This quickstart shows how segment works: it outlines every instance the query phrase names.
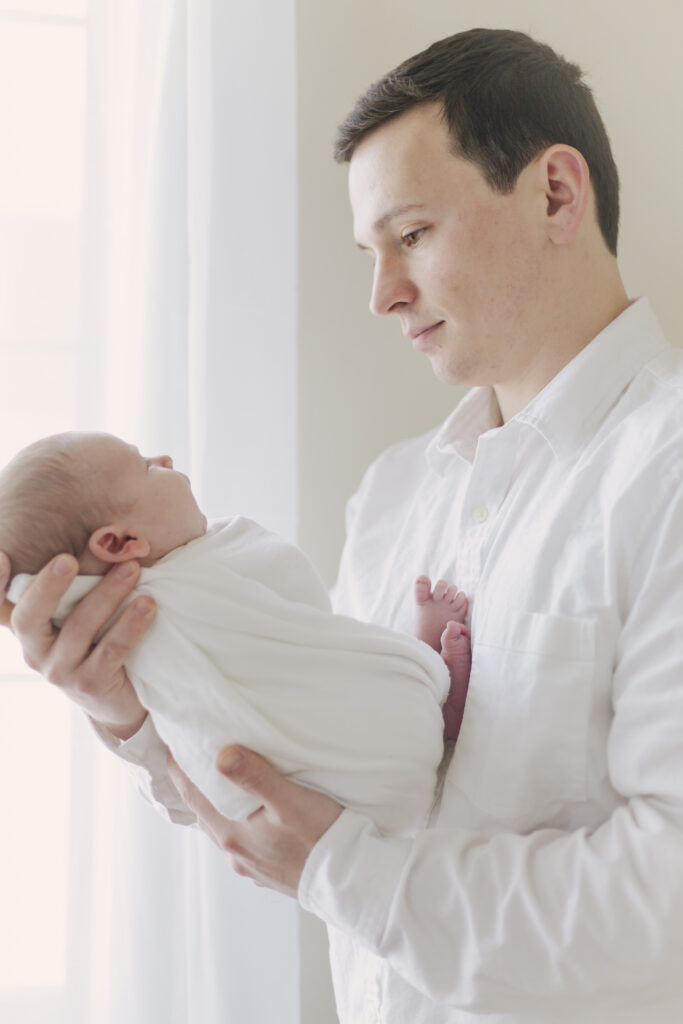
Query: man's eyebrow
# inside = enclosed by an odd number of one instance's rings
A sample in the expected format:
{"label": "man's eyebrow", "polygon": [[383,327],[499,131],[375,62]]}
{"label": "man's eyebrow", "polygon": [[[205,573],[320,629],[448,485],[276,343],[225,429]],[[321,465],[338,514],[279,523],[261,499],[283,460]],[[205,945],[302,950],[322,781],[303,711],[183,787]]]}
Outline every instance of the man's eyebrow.
{"label": "man's eyebrow", "polygon": [[[383,230],[390,221],[396,217],[400,216],[409,211],[424,209],[424,204],[416,203],[410,203],[394,207],[381,216],[372,226],[372,231],[377,232]],[[363,250],[368,248],[357,241],[357,246]]]}

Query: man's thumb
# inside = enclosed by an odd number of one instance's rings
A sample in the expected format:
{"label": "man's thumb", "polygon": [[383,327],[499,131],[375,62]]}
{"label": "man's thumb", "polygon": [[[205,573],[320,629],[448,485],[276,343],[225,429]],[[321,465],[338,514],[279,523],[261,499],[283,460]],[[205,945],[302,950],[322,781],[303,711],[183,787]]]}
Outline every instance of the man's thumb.
{"label": "man's thumb", "polygon": [[216,764],[219,771],[227,777],[235,784],[244,790],[260,797],[265,801],[274,794],[280,777],[263,757],[245,748],[235,745],[231,745],[222,749],[217,755]]}

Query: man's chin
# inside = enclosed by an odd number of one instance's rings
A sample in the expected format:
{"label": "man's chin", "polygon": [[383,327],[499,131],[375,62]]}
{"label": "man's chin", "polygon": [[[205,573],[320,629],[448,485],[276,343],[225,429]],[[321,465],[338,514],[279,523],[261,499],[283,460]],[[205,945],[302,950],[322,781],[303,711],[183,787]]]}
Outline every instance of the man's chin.
{"label": "man's chin", "polygon": [[470,387],[473,383],[471,376],[471,371],[467,366],[460,365],[452,360],[445,359],[442,352],[436,352],[429,357],[433,373],[436,379],[441,383],[451,386]]}

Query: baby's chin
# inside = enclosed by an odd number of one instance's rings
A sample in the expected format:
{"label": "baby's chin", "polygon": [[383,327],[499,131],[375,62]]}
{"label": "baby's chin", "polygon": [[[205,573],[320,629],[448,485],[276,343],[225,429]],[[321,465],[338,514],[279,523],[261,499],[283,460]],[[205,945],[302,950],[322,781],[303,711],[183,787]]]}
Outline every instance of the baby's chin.
{"label": "baby's chin", "polygon": [[206,534],[208,527],[208,521],[205,515],[201,514],[200,520],[194,528],[188,534],[186,538],[179,546],[183,546],[202,537]]}
{"label": "baby's chin", "polygon": [[202,513],[200,513],[200,521],[197,526],[196,533],[193,529],[191,536],[190,535],[184,543],[188,543],[194,540],[198,539],[206,534],[208,527],[208,518]]}
{"label": "baby's chin", "polygon": [[192,536],[188,537],[188,541],[185,543],[198,539],[203,536],[207,533],[208,525],[208,521],[206,516],[202,514],[201,517],[201,524],[197,531],[198,532],[193,532]]}

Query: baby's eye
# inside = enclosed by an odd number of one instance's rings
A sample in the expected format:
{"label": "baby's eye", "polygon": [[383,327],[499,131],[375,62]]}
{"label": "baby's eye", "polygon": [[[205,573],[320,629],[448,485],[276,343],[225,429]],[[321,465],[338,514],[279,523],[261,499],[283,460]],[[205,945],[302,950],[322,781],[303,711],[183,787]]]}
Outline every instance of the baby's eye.
{"label": "baby's eye", "polygon": [[415,247],[421,240],[427,228],[425,227],[421,227],[423,228],[415,229],[402,235],[402,242],[409,248]]}

